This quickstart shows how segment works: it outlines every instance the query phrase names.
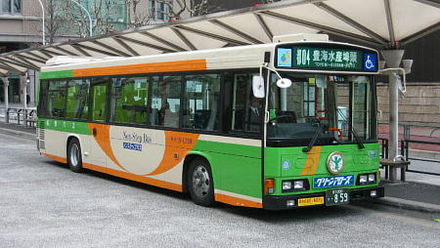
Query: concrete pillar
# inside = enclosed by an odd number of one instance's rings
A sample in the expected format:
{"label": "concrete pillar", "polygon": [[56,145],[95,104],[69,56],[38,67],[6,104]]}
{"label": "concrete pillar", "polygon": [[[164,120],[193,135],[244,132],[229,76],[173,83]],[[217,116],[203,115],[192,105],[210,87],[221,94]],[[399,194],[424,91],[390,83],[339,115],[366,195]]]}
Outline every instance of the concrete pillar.
{"label": "concrete pillar", "polygon": [[22,91],[22,100],[23,108],[26,109],[27,109],[27,94],[28,82],[26,80],[26,75],[20,75],[20,84]]}
{"label": "concrete pillar", "polygon": [[30,80],[29,87],[28,85],[29,89],[28,93],[30,97],[30,105],[35,106],[36,100],[36,80],[35,73],[37,73],[33,70],[29,70],[29,72],[28,76]]}
{"label": "concrete pillar", "polygon": [[[398,135],[398,126],[399,120],[398,115],[399,111],[398,104],[399,97],[398,99],[399,90],[397,77],[396,73],[393,73],[388,76],[389,80],[389,139],[388,147],[389,155],[389,159],[393,160],[399,154],[398,149],[399,136]],[[392,167],[390,170],[390,181],[396,181],[397,168]]]}
{"label": "concrete pillar", "polygon": [[8,99],[9,93],[9,81],[8,77],[3,77],[2,80],[4,84],[4,92],[5,110],[5,122],[8,123],[9,123],[9,119],[7,113],[7,111],[9,107],[9,97]]}
{"label": "concrete pillar", "polygon": [[[399,78],[398,73],[403,69],[400,66],[404,52],[404,50],[393,49],[395,50],[385,50],[381,51],[384,58],[388,67],[389,68],[382,71],[388,71],[389,87],[389,111],[390,115],[389,122],[389,138],[388,145],[389,159],[394,161],[399,154],[398,146],[399,140],[398,131],[399,117],[399,110],[398,106],[399,102],[399,84],[398,86]],[[396,181],[397,168],[393,166],[390,170],[390,181]]]}

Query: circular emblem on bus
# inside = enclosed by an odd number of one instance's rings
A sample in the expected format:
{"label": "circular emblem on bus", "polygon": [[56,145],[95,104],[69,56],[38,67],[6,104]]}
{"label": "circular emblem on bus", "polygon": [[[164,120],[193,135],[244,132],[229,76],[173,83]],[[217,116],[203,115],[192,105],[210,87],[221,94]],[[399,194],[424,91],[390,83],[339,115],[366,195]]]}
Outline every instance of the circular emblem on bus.
{"label": "circular emblem on bus", "polygon": [[338,152],[333,152],[328,156],[327,163],[327,167],[328,171],[332,174],[338,174],[343,170],[344,166],[344,160],[342,155]]}

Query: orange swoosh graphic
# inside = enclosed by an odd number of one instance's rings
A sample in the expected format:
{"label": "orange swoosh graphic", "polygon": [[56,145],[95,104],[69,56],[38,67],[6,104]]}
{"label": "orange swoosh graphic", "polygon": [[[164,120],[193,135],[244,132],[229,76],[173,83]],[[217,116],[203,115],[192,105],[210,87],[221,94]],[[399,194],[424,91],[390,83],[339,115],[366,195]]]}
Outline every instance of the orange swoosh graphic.
{"label": "orange swoosh graphic", "polygon": [[101,148],[108,157],[121,169],[125,171],[129,171],[127,169],[122,166],[116,158],[111,147],[110,136],[110,125],[91,123],[89,123],[88,126],[91,133],[93,133],[93,129],[96,129],[97,135],[95,136],[94,137],[96,141]]}
{"label": "orange swoosh graphic", "polygon": [[199,135],[200,134],[184,133],[169,131],[165,131],[165,151],[162,160],[157,168],[152,172],[145,176],[152,176],[161,174],[166,172],[177,166],[181,162],[182,162],[188,152],[193,149],[197,142]]}

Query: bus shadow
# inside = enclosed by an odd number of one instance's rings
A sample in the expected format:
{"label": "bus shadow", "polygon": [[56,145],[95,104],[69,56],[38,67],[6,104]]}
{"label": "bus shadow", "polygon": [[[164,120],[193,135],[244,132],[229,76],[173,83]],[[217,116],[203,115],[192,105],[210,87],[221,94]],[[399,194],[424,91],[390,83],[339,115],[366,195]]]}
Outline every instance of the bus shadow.
{"label": "bus shadow", "polygon": [[[325,207],[321,206],[275,211],[271,211],[262,209],[239,207],[229,205],[221,203],[217,203],[213,208],[203,208],[207,211],[219,211],[224,213],[269,223],[279,224],[295,222],[302,222],[327,219],[332,219],[352,215],[360,214],[361,210],[339,206]],[[153,186],[125,179],[102,173],[90,170],[86,170],[80,174],[88,176],[102,179],[125,185],[139,189],[144,190],[164,196],[181,200],[187,202],[191,201],[188,194],[174,191]],[[66,164],[54,161],[47,161],[47,164],[63,169],[69,170],[69,168]]]}
{"label": "bus shadow", "polygon": [[361,211],[352,208],[348,208],[343,206],[338,206],[326,207],[322,206],[301,208],[286,210],[272,211],[261,209],[235,207],[221,204],[223,205],[218,206],[221,211],[231,214],[264,222],[278,224],[297,222],[303,222],[319,220],[332,219],[341,218],[348,215],[355,215],[360,214]]}
{"label": "bus shadow", "polygon": [[[133,187],[138,189],[147,190],[154,193],[161,194],[165,196],[177,198],[187,200],[189,200],[184,193],[174,191],[142,183],[137,182],[122,178],[103,173],[86,169],[79,174],[91,177],[98,178]],[[67,164],[51,160],[49,161],[45,161],[46,163],[59,168],[69,170],[69,172],[73,173],[75,172],[71,172]]]}
{"label": "bus shadow", "polygon": [[122,184],[139,189],[143,190],[147,190],[151,192],[163,195],[169,197],[177,198],[182,199],[186,199],[188,200],[185,194],[183,193],[170,190],[138,182],[118,177],[103,173],[95,171],[90,170],[86,170],[82,173],[90,176],[107,180],[117,183]]}

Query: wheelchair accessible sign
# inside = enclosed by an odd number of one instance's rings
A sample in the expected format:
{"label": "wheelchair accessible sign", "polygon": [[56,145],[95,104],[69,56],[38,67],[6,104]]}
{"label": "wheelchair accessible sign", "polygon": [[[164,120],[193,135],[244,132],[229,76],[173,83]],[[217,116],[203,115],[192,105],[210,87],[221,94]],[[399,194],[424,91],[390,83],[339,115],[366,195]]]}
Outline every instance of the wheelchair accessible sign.
{"label": "wheelchair accessible sign", "polygon": [[364,54],[363,63],[363,67],[364,71],[373,72],[377,71],[378,69],[378,63],[377,54],[375,53],[366,53]]}

